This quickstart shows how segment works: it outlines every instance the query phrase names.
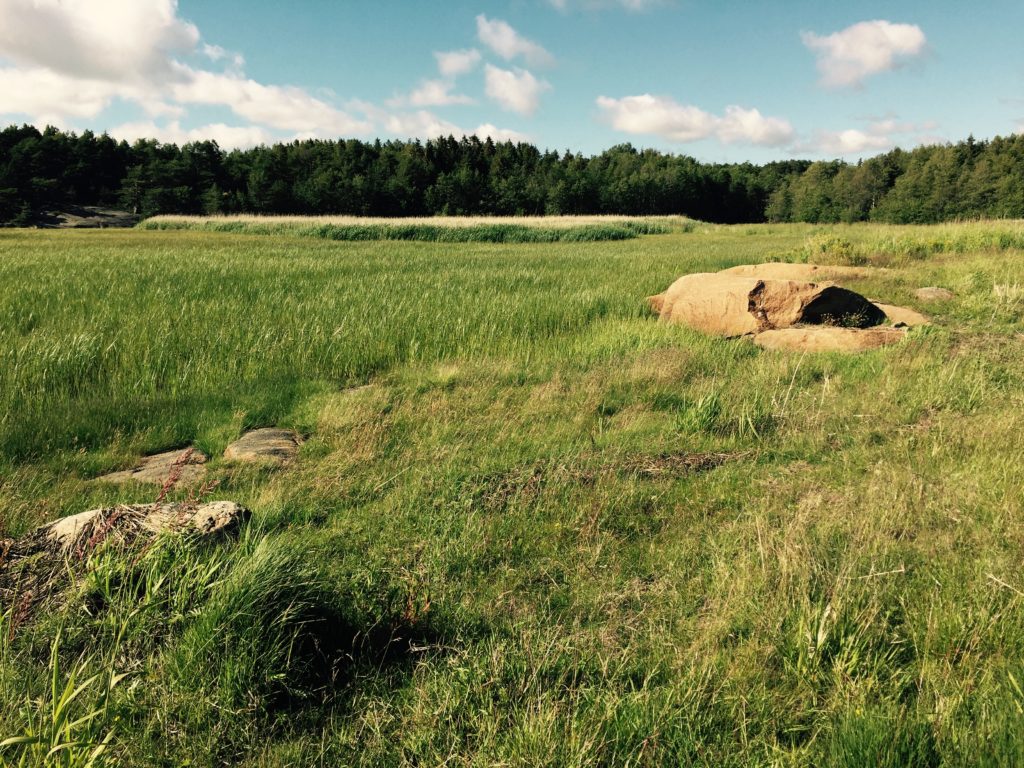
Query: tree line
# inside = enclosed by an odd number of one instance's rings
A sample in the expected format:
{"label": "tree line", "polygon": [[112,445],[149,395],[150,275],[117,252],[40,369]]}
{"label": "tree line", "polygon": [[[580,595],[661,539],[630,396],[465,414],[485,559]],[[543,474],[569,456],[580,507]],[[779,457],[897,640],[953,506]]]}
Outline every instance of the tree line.
{"label": "tree line", "polygon": [[110,206],[147,216],[163,213],[347,214],[369,216],[619,214],[641,215],[682,214],[710,222],[731,223],[771,221],[927,223],[959,218],[1024,217],[1024,136],[893,151],[858,163],[793,160],[760,165],[703,163],[689,157],[618,145],[592,157],[570,152],[542,151],[531,144],[447,137],[424,141],[305,140],[226,152],[213,141],[197,141],[180,146],[142,139],[132,144],[88,131],[78,134],[50,127],[12,126],[0,131],[0,224],[30,225],[40,211],[67,205]]}

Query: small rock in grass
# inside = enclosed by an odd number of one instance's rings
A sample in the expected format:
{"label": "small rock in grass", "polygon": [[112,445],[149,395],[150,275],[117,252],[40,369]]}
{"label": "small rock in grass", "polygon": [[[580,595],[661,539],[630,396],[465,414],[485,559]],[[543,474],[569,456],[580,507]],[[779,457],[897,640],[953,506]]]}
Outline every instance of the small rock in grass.
{"label": "small rock in grass", "polygon": [[275,428],[262,428],[247,433],[227,447],[224,453],[224,457],[227,461],[282,464],[295,457],[302,440],[295,431]]}
{"label": "small rock in grass", "polygon": [[175,477],[175,485],[193,485],[202,480],[205,474],[207,457],[201,452],[193,448],[165,452],[145,457],[133,468],[101,476],[97,479],[104,482],[119,484],[130,482],[149,483],[161,485]]}
{"label": "small rock in grass", "polygon": [[102,546],[116,547],[115,551],[127,557],[157,535],[172,533],[200,536],[235,533],[248,519],[251,512],[233,501],[218,501],[204,504],[190,503],[161,503],[117,506],[90,510],[69,516],[39,527],[20,539],[0,541],[0,601],[21,600],[20,609],[26,611],[33,606],[61,593],[74,572],[87,566],[89,554]]}
{"label": "small rock in grass", "polygon": [[956,296],[953,292],[944,288],[931,286],[917,289],[914,293],[917,298],[925,301],[942,300],[950,300]]}
{"label": "small rock in grass", "polygon": [[142,533],[188,532],[206,535],[228,531],[240,526],[249,516],[248,510],[233,501],[218,501],[198,505],[181,503],[164,503],[133,505],[90,510],[66,517],[41,527],[29,536],[43,537],[54,548],[67,553],[78,545],[100,537],[135,535]]}

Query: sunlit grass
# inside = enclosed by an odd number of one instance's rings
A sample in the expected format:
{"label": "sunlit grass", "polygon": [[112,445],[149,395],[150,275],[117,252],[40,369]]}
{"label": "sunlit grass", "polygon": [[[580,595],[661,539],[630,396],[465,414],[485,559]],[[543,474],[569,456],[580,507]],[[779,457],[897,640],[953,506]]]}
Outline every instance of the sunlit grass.
{"label": "sunlit grass", "polygon": [[[255,513],[241,540],[199,547],[173,538],[131,556],[100,551],[65,603],[29,620],[0,623],[0,739],[19,734],[48,706],[51,669],[128,673],[91,724],[90,743],[115,733],[104,756],[121,764],[366,765],[1016,765],[1024,758],[1024,585],[1019,574],[1024,525],[1024,385],[1024,253],[1000,235],[1016,223],[931,227],[704,226],[620,242],[528,244],[360,242],[192,231],[0,232],[0,538],[54,517],[101,505],[153,499],[159,489],[99,485],[91,479],[149,452],[194,443],[209,455],[216,497],[237,499]],[[806,254],[831,237],[851,242],[854,254],[889,268],[848,284],[872,298],[917,308],[934,319],[899,346],[859,356],[780,354],[654,322],[642,301],[683,273]],[[229,466],[219,459],[225,445],[249,426],[292,426],[307,437],[296,463],[278,472]],[[956,292],[949,302],[921,303],[913,289],[934,284]],[[893,237],[923,248],[898,254],[873,248]],[[56,627],[63,627],[57,668],[49,658]],[[82,694],[83,713],[98,700],[99,686]]]}

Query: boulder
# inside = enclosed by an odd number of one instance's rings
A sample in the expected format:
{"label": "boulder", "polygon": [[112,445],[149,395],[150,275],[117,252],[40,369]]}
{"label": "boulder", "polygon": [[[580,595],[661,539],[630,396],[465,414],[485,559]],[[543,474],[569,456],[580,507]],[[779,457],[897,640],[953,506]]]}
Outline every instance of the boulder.
{"label": "boulder", "polygon": [[931,286],[919,288],[913,292],[918,299],[925,301],[950,300],[956,295],[953,292],[944,288]]}
{"label": "boulder", "polygon": [[186,532],[206,535],[233,530],[249,517],[249,511],[233,501],[218,501],[203,504],[167,503],[146,504],[94,509],[66,517],[37,529],[33,534],[45,540],[56,550],[67,553],[83,542],[89,541],[100,531],[104,537],[113,535],[123,537],[129,531],[133,536],[142,533],[156,534],[168,532]]}
{"label": "boulder", "polygon": [[294,458],[302,441],[298,434],[290,430],[271,428],[262,428],[247,433],[227,447],[223,457],[228,461],[239,462],[282,464]]}
{"label": "boulder", "polygon": [[205,475],[207,458],[203,453],[193,448],[165,452],[145,457],[133,468],[100,476],[98,480],[109,483],[121,484],[129,482],[148,483],[162,485],[175,478],[174,485],[194,485],[201,481]]}
{"label": "boulder", "polygon": [[820,282],[838,280],[843,278],[852,279],[870,276],[870,270],[858,267],[772,262],[752,265],[739,265],[721,271],[720,273],[761,279],[790,280],[808,282]]}
{"label": "boulder", "polygon": [[139,550],[136,545],[160,534],[177,533],[200,537],[234,533],[249,519],[250,512],[232,500],[206,503],[161,503],[119,506],[89,510],[43,525],[16,541],[0,541],[0,601],[22,599],[21,608],[26,609],[60,592],[76,570],[80,570],[87,561],[88,554],[102,545],[116,545],[126,553]]}
{"label": "boulder", "polygon": [[833,285],[786,280],[762,279],[722,273],[699,273],[684,276],[675,281],[666,292],[649,298],[648,302],[662,321],[683,323],[698,330],[727,337],[735,337],[798,324],[836,324],[845,326],[868,327],[884,322],[885,313],[858,293]]}
{"label": "boulder", "polygon": [[845,328],[830,326],[816,326],[770,330],[757,334],[753,339],[754,343],[763,348],[770,350],[789,350],[809,352],[863,352],[898,343],[905,337],[905,331],[898,328],[883,327],[877,328]]}
{"label": "boulder", "polygon": [[877,302],[873,302],[877,307],[883,311],[890,322],[895,326],[915,327],[930,324],[930,320],[924,315],[912,309]]}

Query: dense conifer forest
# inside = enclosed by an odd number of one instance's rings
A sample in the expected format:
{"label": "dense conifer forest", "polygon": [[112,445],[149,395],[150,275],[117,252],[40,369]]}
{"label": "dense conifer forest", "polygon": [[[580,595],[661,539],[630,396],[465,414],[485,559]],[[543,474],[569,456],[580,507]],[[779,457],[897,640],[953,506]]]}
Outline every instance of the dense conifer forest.
{"label": "dense conifer forest", "polygon": [[684,214],[704,221],[727,223],[774,221],[927,223],[966,218],[1024,217],[1024,135],[892,151],[860,162],[790,160],[762,165],[702,163],[691,157],[619,145],[594,156],[541,150],[529,144],[449,137],[425,141],[308,140],[227,152],[210,140],[178,146],[145,139],[131,144],[88,131],[78,134],[50,127],[12,126],[0,131],[0,225],[30,225],[40,211],[67,205],[116,206],[144,216],[166,213],[344,214],[369,216],[599,214]]}

